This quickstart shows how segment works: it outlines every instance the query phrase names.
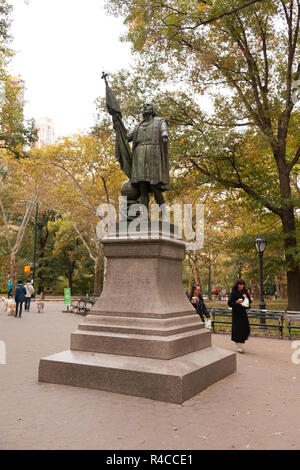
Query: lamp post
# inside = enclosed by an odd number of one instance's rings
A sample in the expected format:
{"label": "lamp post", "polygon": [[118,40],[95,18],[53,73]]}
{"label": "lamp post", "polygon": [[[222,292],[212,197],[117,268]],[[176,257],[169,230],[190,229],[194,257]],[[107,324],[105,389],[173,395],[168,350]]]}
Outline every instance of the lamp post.
{"label": "lamp post", "polygon": [[255,241],[254,244],[259,256],[260,272],[260,302],[259,307],[261,311],[261,315],[260,322],[261,325],[265,324],[265,317],[262,313],[262,311],[266,309],[266,305],[264,301],[264,297],[263,278],[263,255],[267,245],[267,243],[262,237],[258,237]]}
{"label": "lamp post", "polygon": [[34,241],[34,247],[33,266],[33,272],[32,281],[33,287],[35,282],[36,268],[36,257],[37,239],[37,230],[38,214],[39,202],[36,202],[32,204],[34,204],[36,205],[35,222]]}
{"label": "lamp post", "polygon": [[35,282],[36,268],[36,258],[37,238],[37,229],[38,215],[39,203],[38,201],[36,202],[28,200],[20,201],[30,203],[36,206],[35,217],[34,239],[34,243],[33,262],[33,270],[32,281],[33,287]]}

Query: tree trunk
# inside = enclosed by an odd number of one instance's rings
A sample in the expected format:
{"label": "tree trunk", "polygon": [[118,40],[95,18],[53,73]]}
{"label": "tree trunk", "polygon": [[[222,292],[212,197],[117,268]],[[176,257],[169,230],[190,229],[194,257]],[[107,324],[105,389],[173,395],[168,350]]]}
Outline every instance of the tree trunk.
{"label": "tree trunk", "polygon": [[101,242],[100,244],[99,242],[99,248],[98,246],[99,252],[99,295],[100,295],[103,289],[104,284],[105,272],[105,266],[104,251],[104,247]]}
{"label": "tree trunk", "polygon": [[46,283],[45,275],[43,270],[45,261],[45,251],[47,243],[49,236],[49,232],[47,227],[50,220],[50,216],[49,213],[41,213],[37,226],[38,230],[38,241],[39,249],[37,253],[37,261],[39,265],[39,269],[37,270],[36,277],[36,281],[38,294],[44,292]]}
{"label": "tree trunk", "polygon": [[283,278],[282,274],[279,274],[279,275],[275,277],[276,290],[279,298],[286,298],[286,293],[287,291],[286,286],[286,282],[285,275]]}
{"label": "tree trunk", "polygon": [[199,277],[197,267],[197,260],[195,259],[194,258],[192,262],[193,264],[193,268],[194,278],[195,284],[200,284],[199,279]]}
{"label": "tree trunk", "polygon": [[276,287],[275,294],[276,292],[279,298],[281,295],[280,280],[279,276],[275,276],[275,285]]}
{"label": "tree trunk", "polygon": [[284,240],[285,258],[287,265],[287,279],[288,301],[288,310],[300,310],[300,274],[299,265],[297,261],[298,247],[297,248],[296,229],[294,207],[291,200],[292,196],[290,184],[290,177],[285,160],[285,143],[276,158],[278,167],[280,187],[280,193],[282,197],[282,209],[281,218],[283,229],[285,236]]}
{"label": "tree trunk", "polygon": [[100,296],[101,289],[100,284],[100,254],[99,252],[96,256],[94,267],[94,296]]}
{"label": "tree trunk", "polygon": [[203,288],[202,283],[202,277],[201,268],[199,268],[199,264],[200,262],[198,259],[196,262],[195,269],[197,277],[197,282],[195,282],[201,286],[201,292],[203,295],[202,286]]}
{"label": "tree trunk", "polygon": [[299,266],[297,262],[297,250],[296,227],[293,206],[283,207],[283,214],[282,219],[283,231],[285,235],[284,243],[285,257],[287,264],[287,284],[288,306],[288,310],[300,311],[300,273]]}
{"label": "tree trunk", "polygon": [[68,263],[66,275],[68,279],[68,280],[69,287],[72,295],[73,291],[72,293],[73,285],[73,274],[75,269],[76,261],[73,261]]}
{"label": "tree trunk", "polygon": [[258,299],[259,299],[259,289],[257,281],[253,280],[251,282],[251,294],[255,300]]}
{"label": "tree trunk", "polygon": [[188,293],[192,292],[191,291],[192,285],[192,281],[193,273],[191,264],[189,262],[190,270],[189,268],[188,283]]}
{"label": "tree trunk", "polygon": [[10,257],[10,280],[11,278],[13,285],[14,290],[15,288],[15,270],[16,258],[16,254],[15,252],[11,252]]}
{"label": "tree trunk", "polygon": [[35,284],[37,285],[37,291],[39,295],[42,292],[44,292],[45,286],[46,280],[45,282],[45,277],[43,272],[44,262],[44,254],[45,253],[41,252],[38,258],[39,262],[39,270],[38,270]]}
{"label": "tree trunk", "polygon": [[73,273],[68,273],[68,282],[71,293],[72,295],[72,291],[73,277]]}
{"label": "tree trunk", "polygon": [[281,285],[282,298],[285,299],[287,298],[287,284],[283,282]]}
{"label": "tree trunk", "polygon": [[103,257],[103,286],[104,284],[106,279],[107,271],[107,258],[105,257]]}

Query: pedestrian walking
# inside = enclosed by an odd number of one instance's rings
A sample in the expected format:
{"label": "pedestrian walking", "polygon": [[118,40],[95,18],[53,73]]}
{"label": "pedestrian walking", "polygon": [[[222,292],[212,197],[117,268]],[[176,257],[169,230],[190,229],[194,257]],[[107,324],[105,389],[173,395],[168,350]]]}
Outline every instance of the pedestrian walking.
{"label": "pedestrian walking", "polygon": [[240,353],[244,353],[243,345],[248,338],[250,334],[250,328],[249,321],[246,309],[250,307],[251,303],[251,299],[246,290],[245,283],[244,279],[238,279],[232,288],[231,292],[228,299],[228,304],[232,309],[232,331],[231,338],[236,344],[238,349],[236,350]]}
{"label": "pedestrian walking", "polygon": [[34,294],[34,288],[30,280],[28,280],[25,287],[26,291],[25,298],[25,311],[29,311],[30,309],[30,307],[31,299]]}
{"label": "pedestrian walking", "polygon": [[17,317],[19,312],[19,316],[21,319],[23,305],[25,301],[26,290],[24,286],[22,281],[20,281],[19,280],[18,285],[15,291],[15,296],[14,296],[16,304],[16,310],[15,317]]}
{"label": "pedestrian walking", "polygon": [[203,298],[201,294],[201,286],[198,284],[196,284],[192,286],[190,294],[188,294],[188,298],[196,310],[200,317],[203,322],[205,322],[205,316],[208,320],[210,317],[209,313],[205,305]]}
{"label": "pedestrian walking", "polygon": [[8,283],[8,298],[11,298],[12,296],[13,284],[11,278]]}

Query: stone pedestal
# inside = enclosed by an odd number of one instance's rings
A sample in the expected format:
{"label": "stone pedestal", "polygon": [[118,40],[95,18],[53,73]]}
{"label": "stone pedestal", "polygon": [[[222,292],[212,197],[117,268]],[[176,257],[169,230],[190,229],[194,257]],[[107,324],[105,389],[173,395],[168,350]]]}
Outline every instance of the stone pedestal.
{"label": "stone pedestal", "polygon": [[207,330],[185,295],[182,283],[182,264],[185,246],[182,241],[160,237],[154,239],[130,238],[111,236],[104,240],[104,253],[108,260],[106,282],[100,298],[90,313],[72,334],[70,350],[41,359],[39,370],[39,380],[43,382],[65,384],[128,394],[177,403],[181,403],[210,385],[236,371],[236,357],[234,353],[211,346],[211,332]]}

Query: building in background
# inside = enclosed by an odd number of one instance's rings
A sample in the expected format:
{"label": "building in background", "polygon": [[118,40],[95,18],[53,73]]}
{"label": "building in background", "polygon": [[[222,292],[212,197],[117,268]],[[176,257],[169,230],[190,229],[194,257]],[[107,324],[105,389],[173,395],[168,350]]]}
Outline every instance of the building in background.
{"label": "building in background", "polygon": [[25,91],[25,82],[24,80],[19,77],[21,76],[15,77],[11,76],[9,80],[9,84],[11,88],[17,88],[18,90],[17,97],[20,102],[24,104],[25,99],[24,95]]}
{"label": "building in background", "polygon": [[23,109],[25,100],[24,96],[25,90],[25,81],[19,77],[9,76],[4,79],[0,81],[0,111],[6,106],[8,107],[14,103],[22,107],[22,111]]}
{"label": "building in background", "polygon": [[55,132],[54,123],[52,119],[46,117],[44,118],[40,118],[36,120],[36,126],[38,130],[38,138],[37,145],[40,149],[48,145],[54,145],[55,143]]}

